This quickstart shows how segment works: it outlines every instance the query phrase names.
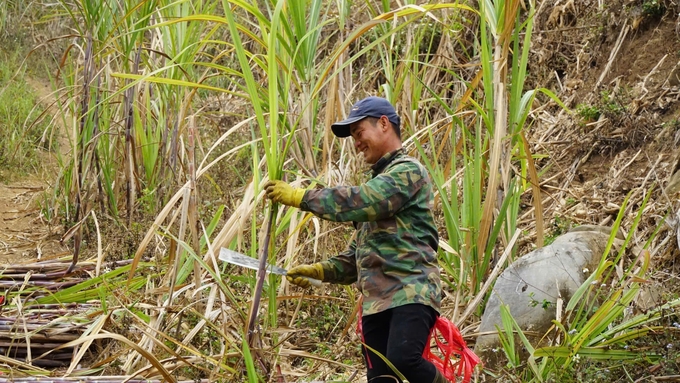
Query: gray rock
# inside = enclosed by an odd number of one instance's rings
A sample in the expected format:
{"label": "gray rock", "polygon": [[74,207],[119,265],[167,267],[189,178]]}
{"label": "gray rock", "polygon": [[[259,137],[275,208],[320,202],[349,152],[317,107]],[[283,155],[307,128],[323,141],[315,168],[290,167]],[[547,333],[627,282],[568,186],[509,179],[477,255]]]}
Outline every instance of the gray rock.
{"label": "gray rock", "polygon": [[513,317],[524,331],[536,334],[531,344],[536,345],[537,341],[550,327],[556,316],[556,304],[559,297],[565,306],[576,291],[596,268],[607,244],[611,230],[598,227],[587,231],[581,228],[574,232],[567,233],[559,237],[551,244],[523,256],[511,264],[498,278],[491,293],[481,320],[480,333],[493,332],[494,334],[481,335],[476,341],[475,350],[487,364],[493,365],[496,357],[492,350],[501,347],[496,331],[496,326],[503,328],[500,313],[500,304],[507,304]]}
{"label": "gray rock", "polygon": [[[608,227],[596,225],[580,225],[569,229],[568,233],[583,232],[598,232],[607,235],[607,241],[611,233],[613,227]],[[616,239],[624,240],[625,238],[624,234],[619,230],[616,234]],[[605,244],[606,246],[606,241]]]}
{"label": "gray rock", "polygon": [[666,194],[668,194],[669,197],[673,197],[676,193],[680,192],[680,170],[678,170],[671,176],[664,190]]}

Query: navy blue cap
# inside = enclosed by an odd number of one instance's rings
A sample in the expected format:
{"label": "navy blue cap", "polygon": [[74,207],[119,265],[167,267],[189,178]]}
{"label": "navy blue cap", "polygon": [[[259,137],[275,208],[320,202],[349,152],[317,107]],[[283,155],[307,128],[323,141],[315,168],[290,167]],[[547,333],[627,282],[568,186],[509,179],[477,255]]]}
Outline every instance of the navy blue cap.
{"label": "navy blue cap", "polygon": [[334,123],[331,127],[334,134],[338,137],[346,137],[350,136],[350,125],[367,117],[379,118],[385,115],[396,128],[400,128],[400,119],[391,103],[387,100],[383,98],[372,96],[370,96],[355,103],[351,109],[350,113],[347,119]]}

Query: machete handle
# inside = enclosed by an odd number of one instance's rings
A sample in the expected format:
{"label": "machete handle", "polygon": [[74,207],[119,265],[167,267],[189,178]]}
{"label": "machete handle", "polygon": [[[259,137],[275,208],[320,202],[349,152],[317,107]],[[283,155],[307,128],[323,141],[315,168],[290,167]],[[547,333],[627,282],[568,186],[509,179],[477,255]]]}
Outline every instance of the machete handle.
{"label": "machete handle", "polygon": [[317,288],[320,288],[322,285],[322,281],[318,280],[319,279],[307,278],[305,277],[310,283],[313,286]]}

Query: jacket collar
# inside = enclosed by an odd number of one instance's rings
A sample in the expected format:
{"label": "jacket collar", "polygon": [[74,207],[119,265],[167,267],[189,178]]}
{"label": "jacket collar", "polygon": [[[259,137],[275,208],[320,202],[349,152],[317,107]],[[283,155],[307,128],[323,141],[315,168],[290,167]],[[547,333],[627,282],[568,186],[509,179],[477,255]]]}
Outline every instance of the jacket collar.
{"label": "jacket collar", "polygon": [[403,152],[402,148],[393,151],[386,154],[378,160],[375,164],[371,166],[371,170],[374,177],[383,172],[386,167],[395,159],[400,156]]}

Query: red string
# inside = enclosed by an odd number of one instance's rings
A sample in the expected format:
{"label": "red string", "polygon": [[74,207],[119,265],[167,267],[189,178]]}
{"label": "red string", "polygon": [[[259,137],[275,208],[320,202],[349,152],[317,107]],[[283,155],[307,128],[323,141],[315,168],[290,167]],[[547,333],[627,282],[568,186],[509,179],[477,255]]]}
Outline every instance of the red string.
{"label": "red string", "polygon": [[[455,381],[457,377],[463,376],[463,383],[469,383],[475,366],[481,362],[479,358],[472,350],[468,348],[463,338],[455,324],[443,317],[439,316],[430,332],[428,339],[428,344],[423,353],[423,357],[433,363],[442,374],[450,381]],[[443,358],[433,353],[429,346],[433,338],[439,352]]]}

